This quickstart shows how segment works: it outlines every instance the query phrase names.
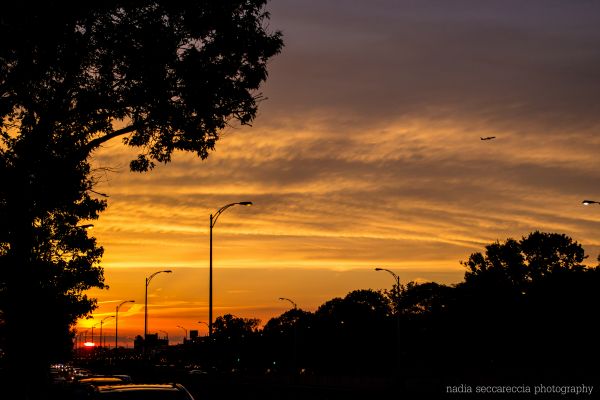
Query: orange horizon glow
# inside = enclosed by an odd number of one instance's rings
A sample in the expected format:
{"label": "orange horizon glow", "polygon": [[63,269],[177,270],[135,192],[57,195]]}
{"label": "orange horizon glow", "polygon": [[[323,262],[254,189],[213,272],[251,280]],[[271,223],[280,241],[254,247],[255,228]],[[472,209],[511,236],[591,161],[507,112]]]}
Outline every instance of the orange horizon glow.
{"label": "orange horizon glow", "polygon": [[[182,341],[183,331],[177,325],[206,334],[208,307],[209,216],[230,202],[253,201],[253,207],[231,207],[222,214],[214,229],[214,316],[230,313],[244,318],[261,318],[261,325],[290,308],[279,297],[292,298],[302,309],[313,311],[326,301],[357,289],[389,290],[394,282],[389,275],[373,272],[375,266],[396,271],[402,283],[432,281],[449,284],[463,281],[465,268],[459,263],[494,241],[522,237],[535,230],[563,233],[581,243],[589,256],[585,263],[595,266],[599,248],[600,209],[582,206],[582,199],[600,199],[598,156],[600,149],[596,70],[590,66],[599,24],[579,24],[594,14],[566,5],[560,14],[546,13],[532,4],[515,13],[510,2],[489,8],[479,4],[453,5],[451,13],[442,3],[430,7],[417,2],[386,2],[381,10],[359,2],[350,7],[314,3],[310,12],[298,2],[271,2],[271,24],[284,27],[286,48],[271,62],[258,117],[250,127],[228,126],[206,161],[189,154],[175,154],[172,161],[144,174],[128,172],[128,163],[137,153],[116,140],[108,143],[93,156],[98,191],[109,194],[108,207],[90,232],[105,249],[102,264],[109,289],[88,292],[99,301],[91,319],[79,320],[77,330],[88,329],[110,314],[121,301],[135,299],[119,311],[119,341],[124,345],[143,333],[144,279],[157,270],[171,269],[174,273],[157,275],[149,287],[149,332],[167,331],[172,344]],[[113,346],[115,320],[106,320],[103,333]],[[479,140],[494,135],[494,141]],[[563,18],[565,12],[578,17]],[[533,17],[536,24],[523,23]]]}
{"label": "orange horizon glow", "polygon": [[[474,205],[472,210],[479,210],[479,217],[468,215],[462,204],[446,204],[438,199],[393,198],[394,208],[371,205],[369,195],[358,205],[355,199],[334,201],[265,202],[265,193],[257,189],[253,195],[244,190],[235,195],[230,187],[197,190],[194,186],[179,186],[174,190],[169,181],[184,174],[208,176],[225,161],[219,152],[205,163],[183,155],[170,165],[146,175],[124,172],[110,178],[112,190],[108,209],[95,224],[94,235],[106,250],[102,261],[110,290],[89,292],[101,302],[92,319],[79,321],[78,329],[90,328],[102,318],[114,314],[116,303],[132,297],[136,301],[119,311],[119,337],[143,335],[144,278],[159,270],[172,269],[174,274],[157,275],[149,287],[150,332],[167,331],[172,342],[182,341],[183,332],[173,327],[179,325],[206,335],[206,326],[195,326],[197,320],[207,320],[208,282],[208,216],[226,203],[250,198],[255,205],[247,211],[233,208],[223,214],[214,230],[215,298],[215,317],[228,313],[247,318],[260,318],[263,324],[287,309],[276,301],[280,296],[300,298],[301,308],[312,311],[332,297],[341,297],[355,289],[389,289],[393,283],[387,277],[371,272],[374,266],[384,266],[399,273],[402,281],[435,281],[448,284],[461,282],[465,269],[458,263],[476,251],[483,251],[486,244],[510,237],[519,237],[537,229],[567,233],[580,241],[582,232],[575,223],[566,224],[537,207],[540,200],[521,191],[516,192],[523,199],[489,207],[485,202]],[[596,217],[572,202],[568,194],[543,200],[547,205],[573,221]],[[316,199],[326,199],[330,190],[353,190],[351,182],[337,186],[319,184],[302,190]],[[231,157],[249,133],[222,140],[220,149],[225,157]],[[338,282],[329,289],[313,282],[317,274],[330,283],[333,276],[346,276],[345,282]],[[177,204],[180,196],[197,199],[198,204]],[[377,187],[372,182],[355,187],[367,193]],[[590,236],[584,237],[594,250],[599,244]],[[264,276],[263,282],[253,282],[253,272]],[[299,285],[303,273],[310,282],[307,286]],[[104,323],[105,329],[114,329],[114,320]],[[449,132],[439,131],[434,136],[451,137]],[[507,156],[513,151],[509,147],[498,150]],[[304,293],[318,287],[318,295]],[[295,271],[288,280],[282,272]],[[268,281],[274,270],[277,276],[276,281]],[[502,230],[492,221],[504,221]],[[123,163],[127,160],[127,152],[121,152]],[[159,201],[149,203],[147,196]],[[233,141],[233,150],[227,150]]]}

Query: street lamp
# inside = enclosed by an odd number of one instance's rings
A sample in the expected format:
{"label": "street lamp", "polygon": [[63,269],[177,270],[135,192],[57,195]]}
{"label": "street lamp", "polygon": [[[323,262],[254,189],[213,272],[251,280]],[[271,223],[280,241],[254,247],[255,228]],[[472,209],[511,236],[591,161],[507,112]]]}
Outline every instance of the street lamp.
{"label": "street lamp", "polygon": [[144,349],[146,349],[148,329],[148,287],[152,279],[157,275],[161,273],[172,273],[172,271],[170,270],[162,270],[154,273],[145,279],[145,308],[144,331]]}
{"label": "street lamp", "polygon": [[163,330],[158,330],[158,332],[161,332],[165,334],[166,336],[167,343],[168,345],[169,337],[168,332]]}
{"label": "street lamp", "polygon": [[202,321],[198,321],[199,324],[203,324],[207,326],[208,329],[209,327],[209,326],[206,322]]}
{"label": "street lamp", "polygon": [[130,300],[126,301],[123,301],[123,302],[116,306],[115,321],[115,349],[119,348],[118,347],[118,315],[120,307],[127,303],[133,303],[136,301],[134,300]]}
{"label": "street lamp", "polygon": [[176,326],[181,329],[185,332],[185,336],[183,342],[184,343],[186,342],[188,334],[188,330],[182,326],[178,325]]}
{"label": "street lamp", "polygon": [[388,269],[380,268],[375,268],[375,271],[383,271],[387,272],[392,275],[395,279],[396,283],[396,313],[397,327],[397,331],[398,361],[397,359],[398,365],[398,370],[400,370],[401,362],[401,343],[400,330],[401,332],[400,325],[400,279],[398,275],[392,271]]}
{"label": "street lamp", "polygon": [[293,306],[294,309],[297,309],[297,304],[292,300],[288,298],[280,297],[279,300],[286,301],[290,302]]}
{"label": "street lamp", "polygon": [[224,211],[230,207],[237,205],[247,206],[251,206],[253,203],[249,201],[243,201],[229,204],[222,207],[214,214],[210,214],[210,241],[209,282],[209,326],[208,331],[209,337],[212,333],[213,309],[213,271],[212,267],[213,263],[213,238],[212,232],[218,218]]}
{"label": "street lamp", "polygon": [[104,347],[103,344],[103,324],[106,319],[114,318],[116,317],[112,315],[104,318],[100,321],[100,347]]}
{"label": "street lamp", "polygon": [[[298,343],[297,336],[297,321],[295,318],[294,323],[294,332],[293,353],[293,358],[292,360],[293,364],[292,366],[294,370],[296,369],[297,365],[297,341]],[[292,304],[294,310],[297,310],[297,304],[292,300],[288,298],[282,297],[278,299],[282,301],[287,301]]]}
{"label": "street lamp", "polygon": [[582,203],[584,205],[598,204],[600,205],[600,202],[592,200],[583,200]]}
{"label": "street lamp", "polygon": [[94,324],[91,328],[91,342],[94,343],[94,347],[95,347],[94,336],[94,328],[100,323],[98,323]]}

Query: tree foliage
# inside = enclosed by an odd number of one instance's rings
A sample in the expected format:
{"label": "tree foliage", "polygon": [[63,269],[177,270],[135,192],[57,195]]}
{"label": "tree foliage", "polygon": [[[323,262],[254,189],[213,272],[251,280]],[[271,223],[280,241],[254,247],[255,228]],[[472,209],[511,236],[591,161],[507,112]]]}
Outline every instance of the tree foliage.
{"label": "tree foliage", "polygon": [[213,334],[215,338],[239,339],[252,334],[255,333],[261,320],[252,318],[250,319],[237,317],[231,314],[225,314],[225,315],[217,317],[214,323]]}
{"label": "tree foliage", "polygon": [[270,335],[277,336],[283,334],[288,335],[292,335],[295,329],[305,329],[311,325],[313,313],[308,312],[297,308],[293,308],[276,317],[271,318],[264,326],[263,331],[266,335]]}
{"label": "tree foliage", "polygon": [[433,282],[427,282],[421,283],[413,282],[409,282],[402,287],[399,302],[399,310],[402,315],[424,315],[443,312],[450,302],[453,294],[453,287]]}
{"label": "tree foliage", "polygon": [[493,287],[499,290],[504,289],[516,293],[524,294],[532,286],[550,278],[583,271],[587,268],[582,264],[586,257],[580,244],[564,234],[552,233],[547,233],[536,231],[518,241],[510,238],[503,243],[497,242],[486,246],[485,255],[481,253],[473,253],[463,265],[468,269],[465,275],[465,284],[470,285],[476,284],[487,290]]}
{"label": "tree foliage", "polygon": [[[69,328],[77,318],[90,312],[96,304],[82,293],[90,287],[104,287],[102,271],[98,264],[103,250],[80,226],[97,218],[107,204],[94,189],[96,179],[90,165],[90,157],[97,148],[111,139],[121,138],[126,145],[138,149],[138,157],[131,162],[132,171],[148,171],[157,162],[168,163],[174,151],[190,151],[205,159],[218,141],[220,130],[232,123],[248,124],[254,119],[261,96],[259,86],[267,78],[267,61],[281,50],[281,33],[268,31],[265,0],[184,1],[178,0],[114,0],[82,2],[36,0],[6,3],[0,16],[0,311],[5,323],[2,337],[13,363],[27,358],[17,352],[33,337],[34,327],[42,324],[63,342],[69,342]],[[47,360],[49,355],[37,350],[29,355],[32,360]],[[43,323],[32,319],[33,314],[44,317]]]}
{"label": "tree foliage", "polygon": [[59,139],[67,149],[78,149],[82,160],[95,148],[107,140],[124,135],[126,143],[141,149],[138,158],[132,162],[132,168],[141,171],[151,168],[154,161],[168,162],[174,150],[192,151],[204,159],[213,148],[220,130],[233,118],[246,125],[256,116],[259,84],[267,77],[266,61],[279,52],[282,45],[280,34],[267,32],[263,24],[268,15],[263,9],[266,0],[188,1],[157,0],[135,1],[112,1],[74,4],[66,1],[42,2],[13,2],[3,8],[0,35],[3,39],[0,48],[0,112],[6,123],[16,128],[19,135],[51,136],[53,144]]}

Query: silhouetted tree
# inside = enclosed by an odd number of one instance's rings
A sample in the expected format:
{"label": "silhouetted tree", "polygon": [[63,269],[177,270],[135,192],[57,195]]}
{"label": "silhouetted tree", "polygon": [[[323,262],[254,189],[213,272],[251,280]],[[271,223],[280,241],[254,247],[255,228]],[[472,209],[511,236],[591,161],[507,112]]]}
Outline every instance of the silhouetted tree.
{"label": "silhouetted tree", "polygon": [[[467,267],[465,282],[457,286],[459,294],[456,318],[459,326],[464,326],[463,335],[468,331],[473,354],[483,358],[480,365],[509,365],[517,360],[521,363],[533,363],[544,368],[562,363],[567,364],[587,351],[591,354],[598,352],[598,345],[583,344],[579,339],[598,331],[590,324],[589,316],[597,313],[600,305],[596,294],[600,288],[598,269],[586,267],[583,263],[586,257],[582,246],[564,234],[534,232],[518,241],[509,239],[503,243],[497,242],[487,246],[485,254],[479,253],[472,254],[467,262],[462,263]],[[578,365],[586,365],[580,357]]]}
{"label": "silhouetted tree", "polygon": [[[335,298],[326,302],[317,309],[315,313],[314,341],[312,345],[315,350],[314,355],[317,360],[317,366],[338,373],[342,371],[353,373],[372,373],[376,371],[389,369],[389,365],[385,361],[387,357],[381,357],[392,353],[396,343],[395,326],[392,317],[388,298],[380,292],[369,290],[356,290],[349,293],[343,298]],[[395,362],[393,355],[389,363]]]}
{"label": "silhouetted tree", "polygon": [[[233,121],[247,125],[255,117],[260,94],[256,91],[267,76],[266,63],[282,48],[281,34],[268,32],[264,25],[268,15],[264,10],[266,0],[196,1],[192,2],[163,0],[70,2],[64,1],[12,1],[4,5],[0,18],[0,255],[0,306],[6,322],[7,352],[15,369],[44,360],[37,351],[24,358],[18,351],[39,336],[34,330],[43,325],[37,318],[48,309],[60,306],[65,312],[60,316],[63,337],[75,319],[93,309],[94,303],[80,294],[90,286],[103,287],[102,273],[97,264],[102,250],[75,227],[81,220],[94,220],[106,205],[93,197],[95,181],[89,165],[90,156],[102,144],[119,136],[124,143],[140,150],[137,158],[131,162],[131,170],[144,171],[152,168],[155,162],[168,162],[175,150],[190,151],[205,159],[214,147],[220,130]],[[46,325],[43,330],[57,332],[53,325]]]}
{"label": "silhouetted tree", "polygon": [[83,220],[93,220],[105,206],[105,202],[91,198],[89,191],[93,184],[89,176],[89,167],[85,162],[73,160],[67,151],[62,152],[60,147],[48,146],[41,148],[34,146],[25,151],[27,138],[11,140],[8,147],[0,150],[0,158],[4,162],[0,169],[0,241],[3,245],[0,249],[0,306],[6,323],[3,332],[8,366],[18,369],[27,368],[35,376],[37,370],[41,374],[47,362],[53,359],[64,359],[71,351],[73,334],[69,329],[77,319],[86,315],[95,305],[95,301],[85,296],[84,291],[92,287],[104,287],[102,269],[97,265],[103,250],[79,223]]}
{"label": "silhouetted tree", "polygon": [[451,326],[455,323],[450,316],[455,302],[456,291],[455,287],[431,282],[420,283],[416,282],[410,282],[401,286],[397,306],[400,321],[400,341],[401,355],[400,366],[404,369],[404,373],[410,373],[431,374],[448,368],[447,361],[449,356],[448,351],[456,346],[455,342],[448,335]]}
{"label": "silhouetted tree", "polygon": [[453,287],[433,282],[426,282],[422,283],[414,282],[409,282],[405,285],[401,285],[399,305],[401,314],[406,315],[422,315],[434,313],[439,313],[445,309],[448,305],[452,296]]}
{"label": "silhouetted tree", "polygon": [[234,368],[240,368],[246,364],[248,360],[254,357],[253,347],[258,335],[260,320],[253,318],[244,318],[236,317],[230,313],[222,316],[217,317],[213,325],[213,332],[211,336],[213,343],[212,354],[213,362],[221,367]]}
{"label": "silhouetted tree", "polygon": [[582,262],[586,257],[582,247],[564,234],[550,233],[536,231],[518,242],[513,239],[509,239],[503,244],[497,242],[487,246],[485,256],[481,253],[475,253],[470,256],[469,260],[462,263],[469,269],[465,274],[465,282],[469,284],[475,281],[482,285],[499,285],[503,288],[521,293],[534,283],[553,274],[560,274],[586,270]]}
{"label": "silhouetted tree", "polygon": [[238,340],[256,332],[261,320],[252,318],[251,319],[236,317],[231,314],[225,314],[225,315],[217,317],[214,323],[213,332],[212,334],[214,338],[232,340]]}
{"label": "silhouetted tree", "polygon": [[282,365],[297,369],[306,365],[307,361],[311,358],[309,344],[314,337],[314,314],[297,308],[293,308],[276,317],[270,319],[263,328],[262,333],[264,340],[267,344],[264,351],[266,354],[265,360],[268,367],[272,367],[273,361],[278,365]]}

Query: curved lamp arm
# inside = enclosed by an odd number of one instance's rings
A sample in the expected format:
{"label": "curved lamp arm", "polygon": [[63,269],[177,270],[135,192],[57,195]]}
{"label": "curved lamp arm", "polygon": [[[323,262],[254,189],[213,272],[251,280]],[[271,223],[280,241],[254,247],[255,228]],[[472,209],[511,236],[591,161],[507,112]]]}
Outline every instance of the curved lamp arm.
{"label": "curved lamp arm", "polygon": [[398,293],[400,292],[400,279],[398,275],[394,272],[388,269],[382,268],[375,268],[375,271],[383,271],[387,272],[393,276],[395,278],[397,287]]}
{"label": "curved lamp arm", "polygon": [[117,304],[116,311],[118,312],[121,307],[122,306],[127,303],[133,303],[136,301],[134,300],[126,300],[128,301],[124,301],[118,305]]}
{"label": "curved lamp arm", "polygon": [[150,282],[157,274],[164,273],[172,273],[172,271],[170,270],[161,270],[163,271],[158,271],[152,274],[148,277],[146,279],[146,286],[148,286]]}
{"label": "curved lamp arm", "polygon": [[280,297],[279,300],[286,301],[290,302],[293,306],[294,309],[297,309],[297,304],[292,300],[288,298]]}
{"label": "curved lamp arm", "polygon": [[244,201],[242,202],[231,203],[221,207],[213,216],[212,214],[211,222],[211,226],[209,227],[213,228],[215,225],[219,216],[227,209],[232,206],[237,205],[250,206],[254,204],[250,201]]}

